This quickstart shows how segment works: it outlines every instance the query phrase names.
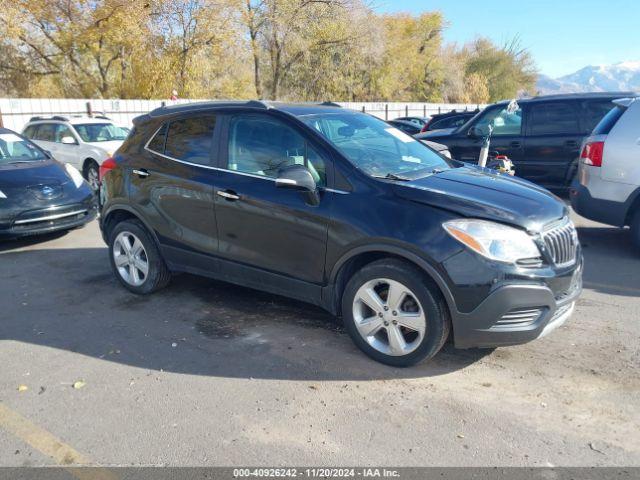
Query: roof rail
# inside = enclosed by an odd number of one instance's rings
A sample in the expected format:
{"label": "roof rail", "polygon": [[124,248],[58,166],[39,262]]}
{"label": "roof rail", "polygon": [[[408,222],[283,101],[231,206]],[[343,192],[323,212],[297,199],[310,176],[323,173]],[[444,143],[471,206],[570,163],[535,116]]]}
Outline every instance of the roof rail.
{"label": "roof rail", "polygon": [[246,106],[259,108],[268,109],[270,108],[269,104],[266,101],[262,100],[250,100],[246,102]]}
{"label": "roof rail", "polygon": [[342,108],[342,106],[337,103],[329,101],[325,101],[320,103],[320,105],[324,106],[328,106]]}
{"label": "roof rail", "polygon": [[69,118],[64,116],[58,115],[54,115],[52,116],[37,116],[31,117],[29,121],[33,121],[50,120],[65,121],[69,121]]}

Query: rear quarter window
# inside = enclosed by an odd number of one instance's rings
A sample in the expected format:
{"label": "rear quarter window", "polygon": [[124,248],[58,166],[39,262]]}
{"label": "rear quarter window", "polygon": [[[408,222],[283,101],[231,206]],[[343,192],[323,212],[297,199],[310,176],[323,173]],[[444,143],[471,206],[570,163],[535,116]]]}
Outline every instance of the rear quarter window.
{"label": "rear quarter window", "polygon": [[624,113],[627,108],[620,106],[616,106],[608,112],[596,126],[593,131],[592,135],[605,135],[609,134],[612,129]]}

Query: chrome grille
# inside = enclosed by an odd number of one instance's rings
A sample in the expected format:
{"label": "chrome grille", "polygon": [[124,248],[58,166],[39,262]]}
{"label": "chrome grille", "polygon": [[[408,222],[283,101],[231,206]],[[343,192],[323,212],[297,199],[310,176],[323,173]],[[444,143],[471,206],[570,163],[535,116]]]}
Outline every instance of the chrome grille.
{"label": "chrome grille", "polygon": [[565,218],[560,222],[553,224],[542,233],[542,237],[545,243],[546,249],[554,264],[558,266],[564,266],[572,264],[576,261],[576,257],[578,244],[578,239],[575,227],[569,219]]}

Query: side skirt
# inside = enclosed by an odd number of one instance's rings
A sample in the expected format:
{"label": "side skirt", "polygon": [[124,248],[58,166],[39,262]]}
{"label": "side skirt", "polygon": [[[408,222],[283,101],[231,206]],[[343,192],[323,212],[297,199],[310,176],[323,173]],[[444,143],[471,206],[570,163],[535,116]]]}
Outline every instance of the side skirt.
{"label": "side skirt", "polygon": [[170,271],[190,273],[247,287],[299,300],[323,307],[324,303],[322,299],[322,287],[318,285],[291,278],[283,275],[227,260],[170,246],[163,245],[160,249]]}

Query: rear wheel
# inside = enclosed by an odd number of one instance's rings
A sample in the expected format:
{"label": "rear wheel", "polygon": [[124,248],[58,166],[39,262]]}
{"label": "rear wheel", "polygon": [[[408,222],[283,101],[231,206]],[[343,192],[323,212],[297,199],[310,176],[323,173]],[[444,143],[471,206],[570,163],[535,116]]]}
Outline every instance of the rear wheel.
{"label": "rear wheel", "polygon": [[127,220],[117,224],[110,233],[109,240],[109,255],[113,271],[121,284],[134,293],[139,294],[147,294],[158,290],[167,285],[171,277],[170,272],[161,256],[157,246],[143,225],[138,220]]}
{"label": "rear wheel", "polygon": [[447,310],[441,295],[434,282],[416,267],[408,263],[393,259],[375,261],[364,267],[351,278],[346,287],[342,301],[342,312],[346,328],[356,345],[366,354],[379,362],[398,367],[404,367],[432,357],[440,350],[448,337],[450,329],[450,322]]}
{"label": "rear wheel", "polygon": [[86,180],[94,192],[99,189],[99,167],[97,163],[93,160],[86,161],[83,171],[83,175]]}

